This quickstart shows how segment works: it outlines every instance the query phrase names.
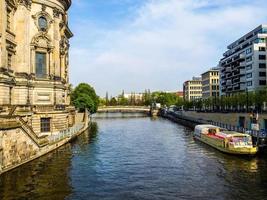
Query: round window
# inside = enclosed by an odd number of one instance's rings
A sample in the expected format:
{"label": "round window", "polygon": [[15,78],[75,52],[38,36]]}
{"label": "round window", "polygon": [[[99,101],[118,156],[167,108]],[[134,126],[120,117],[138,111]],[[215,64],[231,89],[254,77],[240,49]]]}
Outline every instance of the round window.
{"label": "round window", "polygon": [[40,18],[39,16],[38,22],[39,28],[44,31],[45,30],[47,29],[47,19],[45,17],[41,16]]}

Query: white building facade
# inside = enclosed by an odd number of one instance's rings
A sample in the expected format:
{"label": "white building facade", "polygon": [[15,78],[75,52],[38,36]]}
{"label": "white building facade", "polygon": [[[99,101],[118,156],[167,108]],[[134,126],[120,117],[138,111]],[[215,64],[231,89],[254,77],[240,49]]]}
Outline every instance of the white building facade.
{"label": "white building facade", "polygon": [[248,91],[254,91],[258,89],[266,87],[266,55],[267,29],[267,25],[261,25],[239,39],[228,46],[228,50],[224,53],[219,65],[220,67],[220,95],[230,95],[234,93]]}

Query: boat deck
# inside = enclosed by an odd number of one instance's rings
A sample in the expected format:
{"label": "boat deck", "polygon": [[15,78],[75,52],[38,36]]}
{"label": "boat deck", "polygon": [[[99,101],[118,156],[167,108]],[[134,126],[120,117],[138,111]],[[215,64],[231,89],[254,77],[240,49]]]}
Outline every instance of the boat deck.
{"label": "boat deck", "polygon": [[207,134],[208,137],[215,139],[223,140],[226,139],[220,136],[211,134]]}

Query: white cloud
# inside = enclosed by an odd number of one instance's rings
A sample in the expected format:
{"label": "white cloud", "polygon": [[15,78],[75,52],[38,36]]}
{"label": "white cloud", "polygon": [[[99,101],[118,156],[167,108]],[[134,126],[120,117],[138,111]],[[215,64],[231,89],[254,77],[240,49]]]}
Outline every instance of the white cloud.
{"label": "white cloud", "polygon": [[217,65],[222,54],[228,44],[265,21],[267,15],[266,11],[267,5],[264,1],[243,1],[243,3],[221,0],[214,1],[208,0],[150,0],[134,13],[131,13],[130,20],[125,21],[120,27],[110,30],[100,28],[90,22],[83,21],[83,27],[76,23],[75,27],[79,27],[76,37],[80,37],[79,42],[83,44],[75,43],[71,51],[71,73],[72,81],[76,84],[81,81],[91,83],[101,95],[105,95],[105,91],[110,91],[115,95],[123,89],[127,91],[143,91],[146,87],[155,90],[177,90],[182,88],[182,82],[192,77],[192,76],[201,74],[204,70]]}

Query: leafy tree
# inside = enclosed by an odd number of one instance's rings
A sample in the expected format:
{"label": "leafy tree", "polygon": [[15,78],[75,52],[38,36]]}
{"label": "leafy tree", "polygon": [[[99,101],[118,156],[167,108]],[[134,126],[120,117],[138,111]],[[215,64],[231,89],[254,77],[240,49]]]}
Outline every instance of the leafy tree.
{"label": "leafy tree", "polygon": [[96,112],[99,105],[99,97],[97,96],[95,91],[93,87],[86,83],[80,83],[73,91],[71,94],[71,101],[73,105],[81,111],[83,111],[86,109],[88,109],[91,113],[95,113]]}
{"label": "leafy tree", "polygon": [[83,110],[87,109],[92,113],[94,113],[96,110],[95,105],[93,101],[89,95],[85,94],[80,94],[73,102],[76,108],[79,108],[80,111],[85,111]]}
{"label": "leafy tree", "polygon": [[110,105],[113,106],[119,105],[118,104],[118,103],[115,97],[112,97],[110,101]]}
{"label": "leafy tree", "polygon": [[175,105],[179,102],[181,102],[181,98],[177,96],[177,95],[173,93],[159,92],[153,92],[152,94],[152,98],[154,102],[160,103],[161,105],[172,106],[170,105]]}
{"label": "leafy tree", "polygon": [[127,98],[125,98],[125,94],[123,89],[121,96],[120,94],[118,97],[118,101],[117,103],[118,105],[122,105],[125,106],[129,104],[127,103],[129,103]]}

